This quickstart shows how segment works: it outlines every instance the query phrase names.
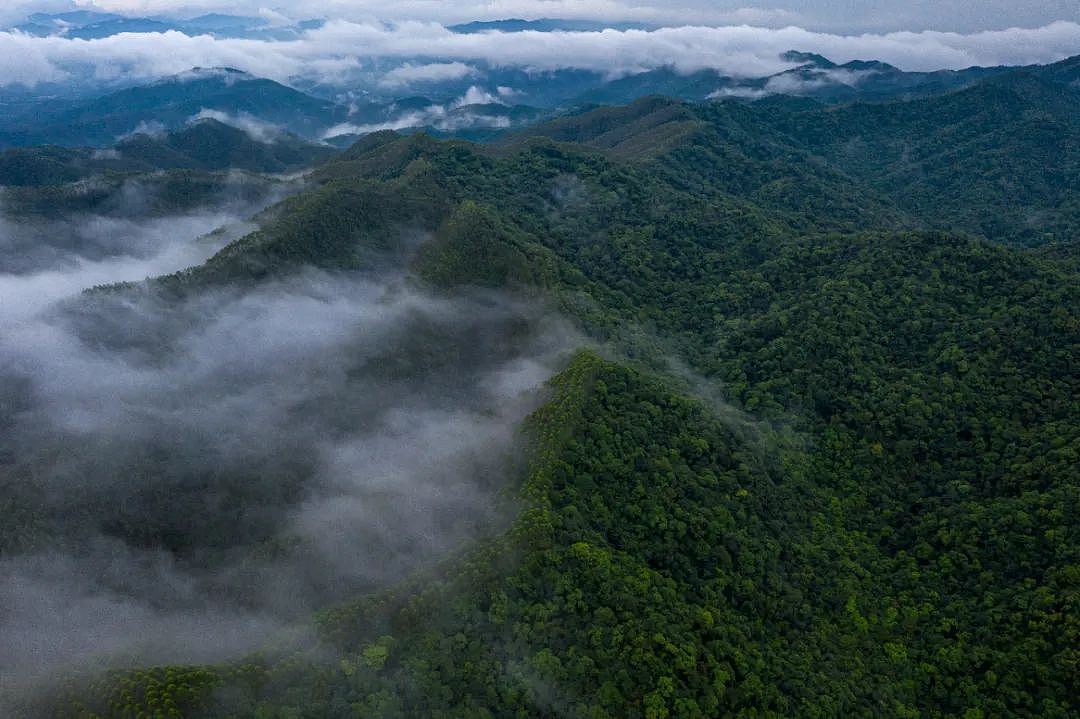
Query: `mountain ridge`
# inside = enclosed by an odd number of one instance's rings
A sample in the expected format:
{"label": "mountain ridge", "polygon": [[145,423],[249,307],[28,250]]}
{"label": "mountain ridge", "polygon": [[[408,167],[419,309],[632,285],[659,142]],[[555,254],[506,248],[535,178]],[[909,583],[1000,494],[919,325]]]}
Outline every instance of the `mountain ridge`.
{"label": "mountain ridge", "polygon": [[[143,282],[97,287],[54,308],[42,331],[17,334],[18,348],[42,335],[50,362],[70,326],[70,352],[106,375],[104,389],[138,411],[119,434],[23,423],[37,398],[26,358],[0,368],[0,428],[0,474],[6,522],[0,524],[0,554],[10,567],[71,546],[120,570],[151,564],[149,591],[125,576],[100,585],[111,603],[129,598],[215,617],[282,618],[261,646],[190,664],[176,662],[175,614],[138,628],[137,642],[164,639],[164,660],[135,657],[114,669],[60,667],[40,694],[0,683],[0,701],[20,717],[427,717],[700,718],[718,716],[1072,717],[1080,603],[1080,420],[1080,274],[1080,101],[1068,63],[1002,72],[948,92],[888,101],[825,102],[809,97],[734,98],[700,103],[649,94],[623,106],[591,104],[478,143],[415,132],[372,131],[331,156],[288,136],[279,149],[208,115],[164,136],[135,135],[116,146],[150,168],[189,162],[201,168],[286,161],[289,142],[312,154],[301,191],[268,208],[204,263]],[[48,211],[75,218],[105,215],[127,182],[158,181],[150,203],[185,209],[222,194],[231,170],[172,169],[4,189],[4,212],[20,223]],[[395,511],[432,495],[455,499],[415,534]],[[93,149],[39,148],[43,178],[68,155],[76,171],[92,170]],[[555,357],[522,355],[543,332],[554,333]],[[803,80],[842,67],[803,55]],[[358,574],[354,559],[374,550],[376,575]],[[434,477],[416,493],[402,492],[417,471]],[[93,395],[75,381],[76,416]],[[291,521],[327,497],[332,510]],[[878,65],[849,64],[845,71],[890,71]],[[443,431],[414,433],[433,417]]]}

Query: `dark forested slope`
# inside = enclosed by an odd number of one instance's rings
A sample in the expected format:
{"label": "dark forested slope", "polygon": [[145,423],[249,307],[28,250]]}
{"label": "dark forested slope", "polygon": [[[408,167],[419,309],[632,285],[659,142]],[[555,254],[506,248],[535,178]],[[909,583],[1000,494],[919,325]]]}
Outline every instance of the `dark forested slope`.
{"label": "dark forested slope", "polygon": [[106,150],[52,146],[0,150],[0,185],[11,187],[46,187],[81,181],[95,176],[145,173],[174,170],[214,171],[235,170],[262,173],[277,173],[300,170],[335,153],[331,148],[310,143],[283,132],[258,138],[241,129],[207,118],[190,123],[181,129],[169,133],[139,134],[123,140]]}
{"label": "dark forested slope", "polygon": [[[632,717],[792,716],[1067,717],[1076,714],[1080,597],[1080,367],[1080,286],[1074,254],[1077,216],[1062,188],[1076,180],[1075,99],[1050,80],[1018,76],[913,104],[784,111],[781,105],[692,107],[657,99],[568,117],[489,148],[385,133],[367,137],[313,175],[317,188],[281,204],[259,231],[229,246],[203,266],[157,281],[180,298],[212,287],[260,281],[305,266],[354,270],[386,263],[409,267],[413,282],[449,296],[473,286],[553,305],[604,349],[579,353],[551,383],[546,403],[527,421],[528,471],[505,482],[519,509],[510,528],[447,558],[403,583],[329,608],[318,616],[318,641],[208,667],[165,667],[109,674],[58,697],[62,712],[80,716],[178,712],[185,716],[521,716]],[[1016,184],[972,184],[995,168]],[[1053,251],[1024,249],[1053,233]],[[898,180],[916,157],[922,171]],[[934,147],[953,158],[938,167]]]}
{"label": "dark forested slope", "polygon": [[1077,233],[1077,191],[1080,187],[1080,93],[1070,82],[1066,67],[1051,66],[1040,73],[1022,72],[1008,73],[956,93],[902,103],[858,104],[800,112],[781,111],[761,119],[844,172],[890,196],[899,206],[924,223],[976,232],[997,240],[1030,245],[1072,241]]}

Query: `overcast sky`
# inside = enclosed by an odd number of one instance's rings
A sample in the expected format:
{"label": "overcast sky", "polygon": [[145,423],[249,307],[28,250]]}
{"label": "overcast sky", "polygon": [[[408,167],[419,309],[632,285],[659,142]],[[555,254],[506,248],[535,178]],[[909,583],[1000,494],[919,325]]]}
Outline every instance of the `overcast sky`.
{"label": "overcast sky", "polygon": [[964,32],[993,29],[1043,26],[1055,20],[1080,21],[1080,0],[770,0],[760,3],[735,0],[410,0],[395,3],[384,0],[305,0],[296,3],[276,0],[6,0],[0,15],[5,21],[36,10],[56,10],[76,7],[139,14],[157,13],[186,14],[213,11],[253,14],[263,9],[294,17],[321,15],[350,19],[364,19],[377,16],[383,19],[419,19],[452,22],[471,19],[566,17],[616,21],[631,20],[678,24],[693,23],[715,24],[742,23],[771,26],[788,25],[839,32],[914,30],[946,30]]}

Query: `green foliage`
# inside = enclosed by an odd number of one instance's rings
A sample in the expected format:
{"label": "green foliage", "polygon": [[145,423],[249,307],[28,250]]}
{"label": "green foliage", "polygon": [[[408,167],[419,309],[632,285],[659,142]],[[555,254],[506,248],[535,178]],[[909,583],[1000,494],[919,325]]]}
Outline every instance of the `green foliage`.
{"label": "green foliage", "polygon": [[277,181],[263,176],[243,173],[223,173],[192,170],[171,170],[159,173],[109,173],[68,183],[39,186],[15,186],[4,188],[4,216],[17,220],[62,219],[81,214],[131,217],[140,215],[152,217],[183,213],[230,202],[253,203],[264,197],[278,185]]}
{"label": "green foliage", "polygon": [[126,672],[113,671],[94,681],[90,687],[80,687],[76,698],[63,698],[59,703],[56,716],[74,719],[97,719],[101,717],[117,717],[123,719],[177,719],[193,715],[209,706],[213,689],[223,683],[223,677],[214,670],[196,667],[160,667]]}
{"label": "green foliage", "polygon": [[[1050,196],[1049,184],[1075,182],[1072,100],[1018,92],[1030,80],[1005,77],[994,84],[914,104],[804,110],[723,104],[695,111],[660,101],[568,119],[496,149],[383,135],[363,141],[316,173],[319,189],[285,202],[262,230],[228,247],[204,267],[166,280],[191,289],[295,266],[360,267],[410,254],[402,234],[428,238],[411,261],[421,279],[446,291],[469,284],[542,292],[621,360],[581,352],[552,382],[550,399],[527,422],[534,444],[513,527],[399,586],[319,613],[320,652],[217,667],[191,716],[580,717],[1075,716],[1080,604],[1080,373],[1080,287],[1068,198]],[[730,405],[692,399],[641,366],[673,357],[722,389]],[[1037,213],[1052,203],[1070,240],[1053,251],[1033,251],[1012,210]],[[1039,177],[1018,145],[997,156],[988,148],[1022,123],[1049,123],[1045,132],[1014,140],[1040,144],[1046,174]],[[926,174],[869,177],[868,147],[897,151],[885,165],[912,162],[902,145],[914,142]],[[1022,186],[1011,209],[996,209],[1000,183],[973,184],[972,176],[1015,168]],[[950,223],[985,236],[918,229]],[[832,144],[860,131],[858,152]],[[938,164],[935,146],[956,153]]]}
{"label": "green foliage", "polygon": [[414,263],[417,272],[422,278],[436,286],[449,287],[460,284],[469,284],[487,287],[544,286],[553,284],[558,273],[557,262],[551,252],[520,238],[493,213],[471,201],[466,201],[444,222],[433,239],[422,246]]}
{"label": "green foliage", "polygon": [[998,241],[1033,246],[1051,242],[1073,242],[1080,230],[1080,211],[1075,190],[1080,173],[1080,93],[1061,84],[1022,71],[998,77],[960,92],[906,103],[860,104],[802,112],[756,113],[759,123],[774,128],[834,166],[883,193],[923,225],[976,232]]}
{"label": "green foliage", "polygon": [[159,136],[141,134],[121,141],[108,151],[48,146],[0,150],[0,186],[23,188],[20,193],[23,197],[32,197],[40,193],[57,192],[57,187],[105,175],[97,184],[107,183],[111,176],[181,170],[210,172],[230,169],[255,173],[278,173],[303,168],[336,153],[331,148],[306,142],[297,137],[283,133],[267,142],[258,141],[244,131],[211,119],[204,119],[171,133]]}

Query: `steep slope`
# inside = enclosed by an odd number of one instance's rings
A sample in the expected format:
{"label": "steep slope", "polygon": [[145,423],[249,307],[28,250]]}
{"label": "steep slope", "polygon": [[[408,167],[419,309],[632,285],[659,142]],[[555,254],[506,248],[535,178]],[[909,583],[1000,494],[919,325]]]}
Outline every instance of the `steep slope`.
{"label": "steep slope", "polygon": [[635,165],[638,173],[659,173],[666,192],[702,198],[722,198],[727,202],[749,202],[773,213],[781,212],[793,228],[845,229],[904,225],[907,221],[885,196],[814,158],[805,147],[785,134],[760,131],[754,111],[736,103],[722,105],[725,115],[715,114],[712,107],[688,104],[652,96],[623,107],[597,109],[543,123],[494,143],[496,148],[520,148],[540,137],[596,148],[614,160]]}
{"label": "steep slope", "polygon": [[[707,354],[742,375],[736,396],[765,414],[802,406],[815,427],[807,444],[753,426],[726,409],[720,414],[633,370],[583,354],[554,383],[554,396],[530,424],[537,442],[519,521],[505,537],[399,587],[329,611],[319,620],[326,641],[341,658],[326,664],[301,652],[279,662],[269,655],[214,669],[138,673],[83,696],[90,710],[116,701],[134,711],[179,705],[191,716],[254,716],[284,709],[315,717],[350,711],[390,717],[476,712],[595,716],[711,716],[719,714],[890,714],[1068,716],[1070,709],[1068,666],[1076,597],[1070,465],[1080,438],[1061,400],[1078,389],[1060,365],[1079,348],[1060,344],[1069,331],[1067,315],[1040,325],[1034,320],[1052,306],[1076,313],[1080,300],[1057,273],[1010,250],[932,235],[880,236],[793,243],[742,288],[766,282],[778,293],[755,313],[734,313],[727,340]],[[1014,397],[986,391],[1014,373],[1046,397],[1008,420]],[[912,286],[939,266],[956,269],[931,281],[927,292],[895,296],[879,278]],[[994,335],[1004,312],[1033,336]],[[974,261],[984,263],[979,274],[964,274]]]}

